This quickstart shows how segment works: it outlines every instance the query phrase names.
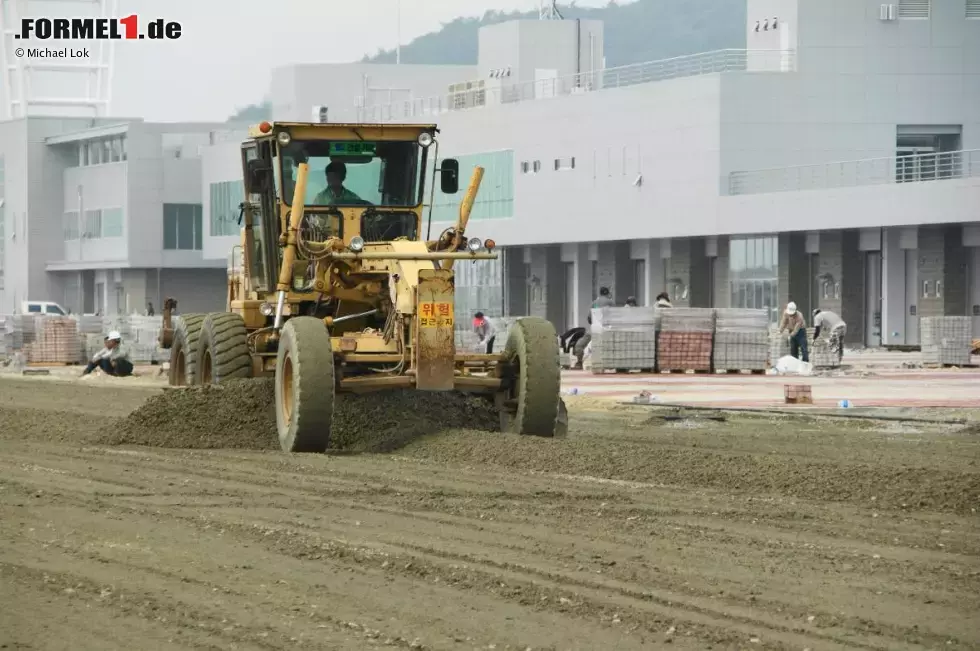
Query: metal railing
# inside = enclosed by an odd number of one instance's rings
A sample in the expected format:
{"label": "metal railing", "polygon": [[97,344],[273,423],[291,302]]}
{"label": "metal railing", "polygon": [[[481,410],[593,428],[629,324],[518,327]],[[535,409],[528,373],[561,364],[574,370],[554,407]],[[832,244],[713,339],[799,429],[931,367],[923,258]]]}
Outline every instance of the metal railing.
{"label": "metal railing", "polygon": [[468,89],[432,97],[406,100],[388,104],[357,107],[360,122],[388,122],[486,106],[522,102],[630,86],[680,78],[727,72],[749,71],[790,72],[796,69],[795,50],[759,50],[726,49],[587,72],[528,82],[494,85],[492,80],[467,82]]}
{"label": "metal railing", "polygon": [[957,151],[917,154],[755,170],[731,172],[729,176],[729,195],[739,195],[887,184],[931,181],[980,176],[980,150],[962,150]]}

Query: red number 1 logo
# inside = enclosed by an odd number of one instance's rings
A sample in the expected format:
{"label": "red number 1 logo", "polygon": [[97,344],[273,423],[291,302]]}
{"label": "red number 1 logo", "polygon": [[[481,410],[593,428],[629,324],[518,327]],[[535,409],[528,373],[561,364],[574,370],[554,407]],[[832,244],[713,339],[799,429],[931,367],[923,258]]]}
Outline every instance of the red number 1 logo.
{"label": "red number 1 logo", "polygon": [[138,36],[137,32],[138,26],[138,17],[134,14],[120,19],[117,21],[125,27],[125,39],[136,39]]}

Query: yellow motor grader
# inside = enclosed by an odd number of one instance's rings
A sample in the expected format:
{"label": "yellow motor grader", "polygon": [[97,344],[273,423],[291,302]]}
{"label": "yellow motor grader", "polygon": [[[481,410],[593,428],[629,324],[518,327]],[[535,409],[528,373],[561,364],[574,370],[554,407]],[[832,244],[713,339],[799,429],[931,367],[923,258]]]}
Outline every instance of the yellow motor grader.
{"label": "yellow motor grader", "polygon": [[245,199],[240,208],[241,244],[230,272],[226,312],[173,316],[176,300],[166,299],[161,343],[170,349],[170,385],[220,384],[229,380],[273,375],[279,440],[287,452],[324,452],[329,446],[336,392],[359,393],[399,388],[432,391],[460,391],[487,395],[500,411],[502,431],[541,436],[563,435],[568,415],[560,395],[559,350],[554,326],[543,318],[525,317],[514,322],[502,354],[478,354],[456,350],[454,264],[497,258],[495,242],[466,237],[465,229],[485,170],[475,167],[455,224],[434,238],[422,228],[428,190],[428,232],[437,177],[444,195],[459,192],[459,161],[439,158],[436,125],[382,124],[333,124],[265,122],[251,128],[242,148]]}

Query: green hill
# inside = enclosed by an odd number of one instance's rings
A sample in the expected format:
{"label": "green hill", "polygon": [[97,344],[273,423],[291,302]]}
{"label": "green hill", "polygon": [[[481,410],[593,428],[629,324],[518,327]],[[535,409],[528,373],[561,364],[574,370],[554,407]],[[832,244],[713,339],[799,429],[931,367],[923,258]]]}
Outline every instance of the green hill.
{"label": "green hill", "polygon": [[[559,6],[564,19],[598,19],[604,22],[606,64],[611,67],[719,49],[745,47],[746,0],[638,0],[628,4],[611,3],[601,8],[580,8],[573,6]],[[481,18],[459,18],[445,25],[438,31],[424,35],[401,47],[401,61],[407,64],[477,64],[477,33],[480,26],[518,19],[537,19],[537,11],[521,13],[488,12]],[[395,63],[395,50],[385,50],[362,60],[371,63]]]}

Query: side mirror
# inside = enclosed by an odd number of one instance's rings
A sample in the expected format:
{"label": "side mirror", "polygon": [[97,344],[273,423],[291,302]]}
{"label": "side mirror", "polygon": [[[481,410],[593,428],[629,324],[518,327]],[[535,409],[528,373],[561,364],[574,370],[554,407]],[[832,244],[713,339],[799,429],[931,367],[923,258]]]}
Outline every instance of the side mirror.
{"label": "side mirror", "polygon": [[459,186],[459,162],[455,159],[444,159],[440,168],[440,181],[442,194],[454,194],[458,192]]}
{"label": "side mirror", "polygon": [[271,166],[265,161],[261,159],[255,159],[247,161],[247,183],[250,192],[262,192],[272,187],[273,177],[273,171]]}

